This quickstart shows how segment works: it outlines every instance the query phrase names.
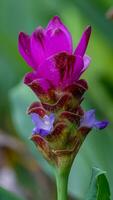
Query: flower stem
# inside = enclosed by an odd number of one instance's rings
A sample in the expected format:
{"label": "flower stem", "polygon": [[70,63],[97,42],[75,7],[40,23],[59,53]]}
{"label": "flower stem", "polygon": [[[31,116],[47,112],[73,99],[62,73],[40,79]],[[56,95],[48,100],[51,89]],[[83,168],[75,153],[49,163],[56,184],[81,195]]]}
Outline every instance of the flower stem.
{"label": "flower stem", "polygon": [[65,173],[67,174],[63,173],[63,174],[58,171],[56,173],[56,178],[57,192],[57,200],[67,200],[68,198],[68,178],[69,174]]}

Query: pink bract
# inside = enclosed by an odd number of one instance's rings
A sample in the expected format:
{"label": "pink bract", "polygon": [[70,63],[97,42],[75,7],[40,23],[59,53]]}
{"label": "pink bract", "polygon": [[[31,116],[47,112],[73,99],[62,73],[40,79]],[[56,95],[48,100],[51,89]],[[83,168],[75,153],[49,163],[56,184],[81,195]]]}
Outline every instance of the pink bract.
{"label": "pink bract", "polygon": [[90,26],[86,28],[75,50],[73,52],[73,47],[71,34],[68,30],[64,25],[58,16],[55,16],[48,24],[46,28],[39,27],[29,36],[28,34],[21,32],[19,35],[19,51],[29,66],[33,67],[33,72],[27,73],[24,79],[24,83],[31,87],[34,90],[38,90],[34,92],[38,93],[37,91],[40,90],[45,93],[48,93],[48,90],[55,89],[63,89],[68,86],[73,84],[79,79],[81,75],[86,69],[90,63],[90,59],[85,53],[87,47],[91,32],[91,28]]}

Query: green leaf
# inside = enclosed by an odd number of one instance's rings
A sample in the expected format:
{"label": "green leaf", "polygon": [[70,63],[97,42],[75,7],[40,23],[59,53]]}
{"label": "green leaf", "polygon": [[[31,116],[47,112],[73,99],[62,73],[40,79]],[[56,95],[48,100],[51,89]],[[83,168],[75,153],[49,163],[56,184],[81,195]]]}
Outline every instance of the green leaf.
{"label": "green leaf", "polygon": [[22,197],[19,197],[15,194],[9,191],[8,191],[5,189],[1,187],[0,188],[0,200],[26,200]]}
{"label": "green leaf", "polygon": [[38,164],[40,164],[47,174],[52,175],[52,170],[48,163],[47,162],[36,148],[34,144],[29,138],[31,137],[33,126],[30,116],[26,115],[26,111],[28,106],[35,101],[37,101],[39,100],[29,88],[22,83],[21,83],[18,85],[13,89],[11,91],[9,95],[10,96],[11,108],[11,112],[14,125],[16,130],[19,135],[25,142],[28,147],[29,150],[38,162]]}
{"label": "green leaf", "polygon": [[93,168],[93,170],[90,184],[87,197],[86,196],[86,200],[110,200],[110,190],[108,181],[106,177],[106,172],[101,170],[97,168]]}

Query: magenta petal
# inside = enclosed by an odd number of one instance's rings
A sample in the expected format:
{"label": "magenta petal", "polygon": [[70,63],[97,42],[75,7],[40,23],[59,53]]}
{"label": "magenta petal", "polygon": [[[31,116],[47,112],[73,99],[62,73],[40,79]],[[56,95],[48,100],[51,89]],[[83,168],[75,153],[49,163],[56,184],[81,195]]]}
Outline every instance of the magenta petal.
{"label": "magenta petal", "polygon": [[60,74],[60,78],[61,82],[60,84],[64,87],[69,84],[69,80],[70,82],[72,78],[72,74],[74,67],[75,57],[74,55],[70,55],[65,52],[61,52],[63,53],[56,54],[54,57],[55,66],[56,66]]}
{"label": "magenta petal", "polygon": [[54,57],[50,57],[37,68],[37,71],[31,72],[26,74],[24,78],[24,83],[31,87],[34,92],[38,94],[39,90],[42,94],[42,91],[45,92],[46,92],[50,89],[52,89],[58,87],[60,80],[60,75],[59,71],[56,67]]}
{"label": "magenta petal", "polygon": [[59,83],[60,79],[60,75],[58,69],[57,69],[55,64],[54,57],[51,57],[44,61],[43,64],[38,67],[37,72],[39,78],[42,78],[48,81],[52,88],[53,87],[57,87]]}
{"label": "magenta petal", "polygon": [[46,54],[45,49],[45,44],[46,40],[45,42],[45,37],[43,28],[39,27],[33,32],[33,34],[32,34],[30,39],[31,51],[32,55],[37,65],[37,68],[45,59],[45,55],[46,57],[45,52]]}
{"label": "magenta petal", "polygon": [[91,58],[89,56],[85,55],[84,55],[83,59],[84,63],[84,66],[82,70],[82,73],[86,70],[89,65],[91,61]]}
{"label": "magenta petal", "polygon": [[42,88],[46,93],[49,89],[53,88],[52,87],[48,80],[41,78],[39,79],[37,79],[37,81],[40,87],[42,87]]}
{"label": "magenta petal", "polygon": [[19,34],[18,44],[18,48],[20,53],[27,63],[27,64],[33,68],[35,68],[36,65],[33,59],[31,54],[30,43],[30,36],[25,33],[21,32]]}
{"label": "magenta petal", "polygon": [[30,73],[25,74],[24,78],[24,82],[27,86],[28,85],[33,81],[37,79],[37,74],[34,70],[33,72],[28,72]]}
{"label": "magenta petal", "polygon": [[83,71],[88,67],[91,61],[91,58],[89,56],[85,55],[84,56],[83,58],[84,62],[84,67]]}
{"label": "magenta petal", "polygon": [[78,45],[76,49],[75,50],[74,54],[77,55],[83,56],[85,53],[89,40],[91,32],[91,26],[88,26],[82,35],[82,36]]}
{"label": "magenta petal", "polygon": [[50,56],[50,55],[64,51],[70,53],[72,53],[72,40],[70,32],[68,30],[61,21],[59,17],[57,16],[55,16],[49,23],[46,29],[47,49],[47,55]]}
{"label": "magenta petal", "polygon": [[52,88],[52,87],[48,81],[48,80],[43,79],[45,78],[39,78],[36,72],[29,72],[31,73],[27,73],[24,78],[24,83],[30,87],[36,94],[37,96],[41,94],[45,94],[49,91],[48,90]]}
{"label": "magenta petal", "polygon": [[80,78],[81,72],[84,67],[84,65],[83,58],[79,56],[76,56],[75,58],[74,69],[75,70],[73,70],[71,75],[72,83],[76,81]]}
{"label": "magenta petal", "polygon": [[36,94],[41,93],[46,93],[51,87],[52,89],[52,87],[48,81],[48,80],[41,78],[35,78],[34,80],[32,74],[30,78],[30,73],[29,73],[27,74],[26,75],[24,79],[24,83],[27,84],[30,88],[31,86],[31,88]]}
{"label": "magenta petal", "polygon": [[63,87],[61,88],[65,88],[70,85],[71,85],[76,81],[78,80],[81,74],[81,72],[84,67],[84,65],[83,58],[79,56],[70,55],[64,52],[58,54],[53,57],[54,59],[55,65],[59,72],[60,76],[60,81],[61,79],[59,86]]}

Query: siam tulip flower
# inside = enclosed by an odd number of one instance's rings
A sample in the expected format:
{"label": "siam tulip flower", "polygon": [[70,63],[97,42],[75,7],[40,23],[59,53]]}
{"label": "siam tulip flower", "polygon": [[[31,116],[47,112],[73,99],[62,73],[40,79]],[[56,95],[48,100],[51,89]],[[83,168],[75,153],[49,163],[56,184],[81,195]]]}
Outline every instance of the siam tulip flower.
{"label": "siam tulip flower", "polygon": [[[69,173],[74,159],[88,133],[94,128],[101,129],[105,128],[109,123],[106,121],[97,121],[95,117],[95,110],[90,110],[86,112],[82,109],[81,104],[84,94],[88,88],[87,82],[80,78],[83,72],[86,70],[90,63],[90,57],[85,54],[91,32],[91,27],[89,26],[86,28],[75,50],[73,50],[72,38],[70,33],[61,21],[59,17],[55,16],[49,23],[46,28],[39,27],[30,35],[21,32],[19,35],[19,51],[27,63],[33,70],[33,71],[26,74],[24,78],[24,83],[28,85],[35,93],[39,97],[40,101],[32,103],[28,109],[28,113],[31,117],[35,127],[34,127],[31,138],[35,143],[38,148],[49,162],[53,165],[57,172],[56,179],[57,179],[58,195],[58,200],[67,200],[67,182]],[[66,188],[62,192],[60,188]]]}
{"label": "siam tulip flower", "polygon": [[40,93],[48,95],[50,91],[57,90],[65,90],[66,87],[75,83],[80,78],[81,74],[85,71],[88,66],[90,62],[90,58],[85,53],[88,43],[91,32],[91,28],[90,26],[86,28],[75,50],[73,50],[73,46],[71,34],[61,21],[59,17],[55,16],[49,23],[46,28],[39,27],[29,36],[28,34],[21,32],[19,35],[19,51],[29,66],[33,68],[33,72],[27,73],[24,79],[24,83],[31,87],[34,92],[35,92],[39,97]]}

